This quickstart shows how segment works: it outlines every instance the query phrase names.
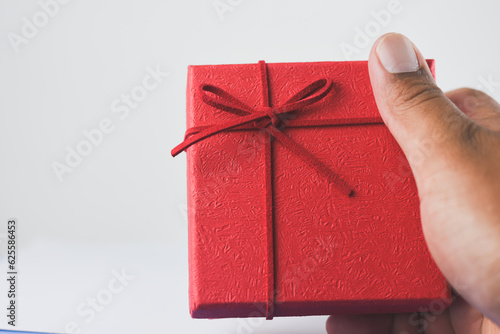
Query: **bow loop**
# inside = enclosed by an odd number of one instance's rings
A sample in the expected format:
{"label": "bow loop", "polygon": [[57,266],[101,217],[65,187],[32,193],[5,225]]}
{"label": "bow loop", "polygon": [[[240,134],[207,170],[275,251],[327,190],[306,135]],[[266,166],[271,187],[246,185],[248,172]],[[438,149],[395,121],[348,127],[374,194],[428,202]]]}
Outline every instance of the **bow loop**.
{"label": "bow loop", "polygon": [[331,79],[327,78],[322,78],[311,83],[295,94],[281,106],[277,108],[281,111],[278,113],[284,113],[298,110],[313,104],[321,100],[329,93],[333,90],[333,83]]}
{"label": "bow loop", "polygon": [[[198,91],[201,96],[202,101],[207,104],[213,107],[223,111],[229,112],[236,115],[241,116],[245,116],[253,112],[253,109],[229,93],[222,89],[218,87],[211,85],[205,84],[201,84]],[[207,94],[207,92],[211,93],[212,95]]]}

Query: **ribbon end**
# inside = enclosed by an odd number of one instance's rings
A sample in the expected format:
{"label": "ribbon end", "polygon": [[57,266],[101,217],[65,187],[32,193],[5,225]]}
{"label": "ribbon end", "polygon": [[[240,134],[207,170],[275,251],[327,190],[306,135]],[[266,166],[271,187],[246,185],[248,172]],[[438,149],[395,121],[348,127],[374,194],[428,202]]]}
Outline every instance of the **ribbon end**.
{"label": "ribbon end", "polygon": [[345,195],[350,198],[353,197],[354,197],[355,192],[346,182],[339,178],[336,178],[335,183],[338,189]]}
{"label": "ribbon end", "polygon": [[174,157],[175,157],[183,151],[181,149],[180,151],[177,147],[171,150],[171,156]]}

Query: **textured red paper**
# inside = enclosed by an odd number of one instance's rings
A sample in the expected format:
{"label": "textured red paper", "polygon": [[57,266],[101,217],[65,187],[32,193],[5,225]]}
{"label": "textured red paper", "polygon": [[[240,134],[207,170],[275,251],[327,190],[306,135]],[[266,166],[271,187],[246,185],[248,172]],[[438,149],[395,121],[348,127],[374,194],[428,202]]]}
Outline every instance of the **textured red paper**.
{"label": "textured red paper", "polygon": [[[355,196],[345,197],[320,174],[275,141],[272,145],[274,274],[274,316],[316,315],[344,313],[414,312],[438,299],[447,306],[450,301],[450,292],[445,280],[429,255],[421,229],[417,191],[409,166],[398,145],[384,124],[357,124],[299,128],[285,128],[284,133],[300,144],[355,188]],[[268,285],[265,210],[265,165],[264,146],[269,137],[261,130],[221,132],[190,147],[187,152],[189,246],[189,291],[191,316],[197,318],[265,316]],[[325,76],[333,80],[334,88],[324,99],[296,114],[295,120],[343,119],[357,117],[373,118],[379,115],[371,90],[366,62],[319,62],[315,63],[267,63],[271,104],[278,105],[313,81]],[[204,83],[220,87],[251,106],[261,106],[261,90],[258,64],[189,66],[187,97],[187,127],[208,126],[239,117],[202,103],[197,88]],[[427,61],[433,71],[435,62]]]}

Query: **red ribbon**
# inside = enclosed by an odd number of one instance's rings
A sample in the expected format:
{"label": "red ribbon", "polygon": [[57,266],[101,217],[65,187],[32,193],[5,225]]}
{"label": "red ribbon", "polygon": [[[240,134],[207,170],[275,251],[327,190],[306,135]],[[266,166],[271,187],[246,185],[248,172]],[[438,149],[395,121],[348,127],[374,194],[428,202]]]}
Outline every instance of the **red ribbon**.
{"label": "red ribbon", "polygon": [[[327,126],[343,124],[358,124],[381,123],[380,117],[369,118],[347,118],[340,120],[283,120],[287,117],[323,99],[332,89],[333,84],[330,78],[322,78],[311,83],[294,95],[282,105],[274,107],[270,107],[269,94],[269,88],[266,65],[264,61],[259,62],[263,106],[259,108],[252,108],[221,88],[207,84],[199,85],[199,93],[203,102],[215,108],[240,116],[236,119],[209,126],[193,127],[186,131],[184,141],[170,152],[174,157],[194,144],[223,131],[250,130],[263,130],[333,183],[339,191],[348,196],[353,195],[353,189],[334,172],[303,147],[282,132],[279,128],[290,127],[304,127]],[[266,240],[267,262],[267,286],[266,319],[272,319],[274,304],[274,264],[272,194],[271,141],[265,141],[264,148],[265,152],[266,180],[266,188],[265,186],[267,236]]]}

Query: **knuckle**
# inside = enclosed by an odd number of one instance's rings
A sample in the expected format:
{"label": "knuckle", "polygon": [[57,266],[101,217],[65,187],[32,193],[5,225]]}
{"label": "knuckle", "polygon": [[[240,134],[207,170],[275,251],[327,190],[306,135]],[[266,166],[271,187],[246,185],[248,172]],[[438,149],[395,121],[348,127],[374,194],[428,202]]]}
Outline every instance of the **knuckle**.
{"label": "knuckle", "polygon": [[480,128],[476,123],[472,122],[464,122],[464,124],[461,128],[461,130],[459,133],[460,138],[460,142],[470,146],[477,146],[479,137]]}
{"label": "knuckle", "polygon": [[462,153],[470,157],[475,156],[482,160],[485,156],[491,158],[492,154],[497,155],[500,147],[500,134],[489,130],[472,121],[467,121],[460,126],[456,136],[457,142]]}
{"label": "knuckle", "polygon": [[426,106],[426,105],[444,97],[444,93],[433,83],[427,79],[403,78],[395,85],[394,85],[390,93],[393,97],[394,104],[393,105],[394,111],[403,114],[416,107]]}

